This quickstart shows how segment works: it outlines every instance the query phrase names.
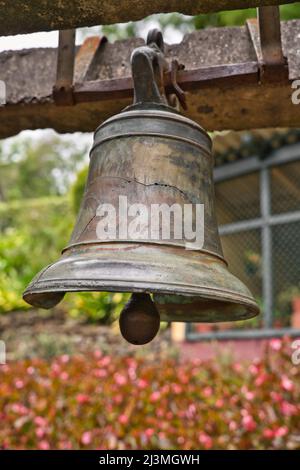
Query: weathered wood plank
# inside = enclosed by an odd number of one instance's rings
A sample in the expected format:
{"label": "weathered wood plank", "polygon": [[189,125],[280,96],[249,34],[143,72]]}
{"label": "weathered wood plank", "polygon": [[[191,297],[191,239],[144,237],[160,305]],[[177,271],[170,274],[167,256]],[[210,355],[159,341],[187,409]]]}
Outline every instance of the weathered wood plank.
{"label": "weathered wood plank", "polygon": [[87,26],[110,24],[139,20],[151,14],[158,13],[178,12],[189,15],[227,10],[238,9],[267,5],[276,5],[284,3],[293,3],[293,0],[217,0],[115,0],[105,1],[99,0],[1,0],[0,5],[0,36],[41,31],[73,28]]}
{"label": "weathered wood plank", "polygon": [[[254,128],[283,127],[300,127],[300,105],[296,106],[291,103],[291,88],[289,84],[281,85],[266,84],[258,86],[248,85],[224,89],[215,87],[196,90],[189,93],[187,101],[188,109],[187,116],[193,119],[209,131],[230,129],[235,130],[242,130]],[[124,107],[130,104],[131,100],[123,98],[87,103],[81,103],[73,107],[57,107],[51,102],[41,102],[7,106],[5,110],[0,108],[0,139],[16,134],[22,130],[27,129],[52,128],[61,133],[81,131],[86,132],[92,132],[105,119],[120,111]]]}

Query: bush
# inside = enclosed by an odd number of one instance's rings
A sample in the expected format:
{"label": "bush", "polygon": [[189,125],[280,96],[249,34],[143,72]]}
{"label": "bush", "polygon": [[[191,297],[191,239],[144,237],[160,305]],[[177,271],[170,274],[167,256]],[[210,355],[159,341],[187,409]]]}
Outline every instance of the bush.
{"label": "bush", "polygon": [[226,363],[220,358],[210,362],[187,361],[183,364],[173,359],[164,359],[158,364],[151,363],[145,359],[131,357],[125,358],[103,355],[99,350],[89,356],[70,357],[66,355],[57,357],[50,362],[38,359],[13,363],[0,367],[0,446],[5,449],[79,449],[253,449],[300,448],[299,433],[300,407],[300,367],[292,366],[290,345],[277,339],[270,342],[263,359],[254,361],[250,364]]}
{"label": "bush", "polygon": [[58,197],[31,199],[0,204],[1,235],[0,240],[0,312],[6,312],[16,309],[25,309],[29,307],[22,299],[22,292],[34,276],[45,266],[56,259],[69,238],[73,221],[73,214],[70,215],[69,204],[66,198]]}
{"label": "bush", "polygon": [[103,324],[110,324],[117,319],[125,303],[129,296],[129,294],[102,292],[84,292],[75,294],[71,293],[67,298],[65,304],[68,309],[68,313],[74,318],[85,318],[92,322]]}
{"label": "bush", "polygon": [[[34,276],[44,267],[58,259],[61,251],[68,242],[75,220],[75,216],[68,198],[62,197],[50,197],[48,198],[31,199],[0,204],[0,313],[26,309],[31,307],[22,300],[22,293]],[[89,321],[107,324],[112,322],[118,315],[127,297],[125,294],[116,294],[95,292],[91,293],[71,293],[60,306],[73,317],[84,317]],[[76,194],[79,202],[84,185],[84,178],[82,171],[78,178],[78,184],[72,195]],[[76,200],[71,198],[72,204],[77,205]]]}

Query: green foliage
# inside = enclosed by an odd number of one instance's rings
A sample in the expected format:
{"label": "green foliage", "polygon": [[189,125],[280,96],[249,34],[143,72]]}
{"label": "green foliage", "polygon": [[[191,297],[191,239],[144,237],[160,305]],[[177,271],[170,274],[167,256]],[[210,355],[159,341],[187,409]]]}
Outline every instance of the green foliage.
{"label": "green foliage", "polygon": [[207,27],[214,27],[235,26],[239,26],[245,23],[246,19],[251,18],[256,16],[256,9],[241,9],[243,10],[223,11],[218,13],[214,13],[206,15],[198,15],[193,18],[195,29],[201,29]]}
{"label": "green foliage", "polygon": [[133,22],[128,22],[130,23],[115,25],[106,25],[102,26],[101,31],[102,29],[102,34],[106,36],[112,42],[119,40],[125,39],[131,37],[135,37],[136,35],[136,24]]}
{"label": "green foliage", "polygon": [[73,141],[67,141],[52,133],[37,139],[17,137],[7,148],[1,150],[0,155],[0,168],[1,172],[0,187],[0,200],[4,201],[17,200],[25,198],[36,198],[40,197],[61,195],[65,194],[72,180],[73,176],[82,165],[86,153],[86,149],[79,148]]}
{"label": "green foliage", "polygon": [[71,199],[71,203],[74,213],[77,215],[79,211],[81,202],[83,196],[87,178],[88,176],[88,167],[84,167],[80,172],[78,172],[76,179],[70,190]]}
{"label": "green foliage", "polygon": [[1,232],[0,245],[0,311],[10,311],[14,309],[28,308],[22,298],[22,293],[24,289],[38,271],[55,259],[69,238],[73,221],[73,217],[69,209],[69,205],[66,198],[51,197],[53,198],[41,198],[33,200],[15,201],[6,204],[0,203],[0,228]]}
{"label": "green foliage", "polygon": [[[246,9],[227,11],[205,15],[199,15],[194,17],[193,21],[195,29],[201,29],[207,27],[215,27],[236,26],[240,26],[244,25],[247,19],[251,18],[255,18],[257,15],[255,7],[254,8]],[[281,20],[289,20],[295,18],[300,18],[300,9],[299,5],[294,5],[282,5],[280,8],[281,16]]]}
{"label": "green foliage", "polygon": [[[208,449],[299,449],[300,391],[300,368],[293,365],[291,359],[291,342],[276,339],[270,341],[262,358],[253,360],[250,364],[225,360],[223,355],[206,362],[162,358],[159,363],[153,363],[141,358],[104,355],[98,350],[93,354],[71,357],[65,354],[47,361],[38,358],[24,361],[14,362],[0,368],[0,408],[1,412],[0,445],[3,449],[142,449],[146,450],[169,449],[191,450]],[[45,347],[51,356],[56,347],[45,337]]]}
{"label": "green foliage", "polygon": [[110,324],[117,319],[125,303],[128,298],[128,294],[101,292],[83,292],[75,295],[71,294],[67,297],[66,301],[69,305],[68,312],[73,318],[86,318],[91,322],[106,324]]}

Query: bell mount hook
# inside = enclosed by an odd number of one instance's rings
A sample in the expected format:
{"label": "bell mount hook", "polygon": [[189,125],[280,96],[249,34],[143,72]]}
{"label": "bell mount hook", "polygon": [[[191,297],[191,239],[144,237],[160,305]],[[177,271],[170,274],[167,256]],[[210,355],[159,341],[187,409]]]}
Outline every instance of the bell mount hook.
{"label": "bell mount hook", "polygon": [[[147,38],[146,45],[136,48],[131,55],[131,62],[132,74],[134,85],[134,105],[140,105],[148,103],[166,105],[170,106],[174,108],[178,108],[180,103],[183,108],[186,109],[186,97],[185,93],[180,87],[177,82],[177,72],[183,69],[184,65],[179,63],[176,59],[172,60],[170,66],[165,57],[165,47],[162,34],[157,28],[149,31]],[[171,93],[166,95],[166,79],[169,74],[169,89],[171,89]]]}

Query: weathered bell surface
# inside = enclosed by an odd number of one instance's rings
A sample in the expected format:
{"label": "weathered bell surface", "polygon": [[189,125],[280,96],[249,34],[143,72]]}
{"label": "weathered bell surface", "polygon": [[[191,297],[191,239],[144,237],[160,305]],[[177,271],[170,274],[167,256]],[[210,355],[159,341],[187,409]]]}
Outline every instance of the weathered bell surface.
{"label": "weathered bell surface", "polygon": [[[156,82],[157,71],[154,65],[159,63],[160,53],[158,46],[149,41],[149,45],[135,50],[132,57],[132,65],[135,93],[135,104],[100,125],[96,131],[90,157],[89,175],[78,219],[69,244],[64,250],[60,259],[46,268],[33,280],[24,293],[24,299],[34,306],[51,308],[61,300],[66,292],[79,291],[109,291],[153,294],[154,316],[149,325],[149,339],[156,331],[156,308],[162,320],[173,321],[210,322],[240,320],[251,318],[259,313],[259,309],[253,297],[245,285],[229,272],[223,256],[214,209],[214,190],[212,178],[213,162],[210,137],[198,124],[180,114],[167,104]],[[123,329],[131,341],[138,343],[138,338],[130,333],[133,324],[139,325],[139,321],[124,316]],[[146,315],[141,324],[146,325],[149,319]],[[140,309],[133,309],[136,318]],[[147,342],[148,337],[146,333],[143,339]]]}

